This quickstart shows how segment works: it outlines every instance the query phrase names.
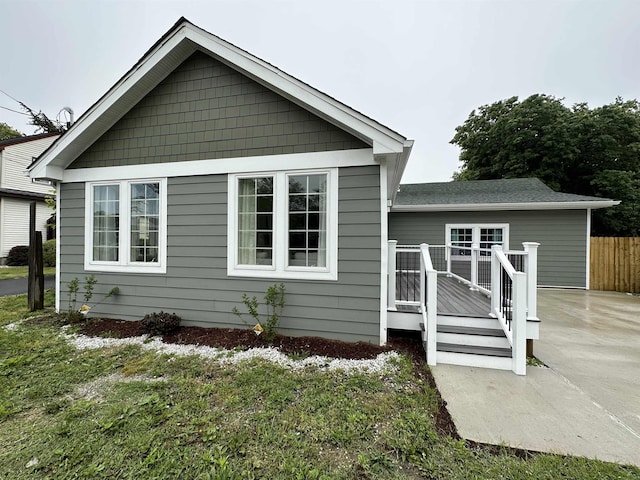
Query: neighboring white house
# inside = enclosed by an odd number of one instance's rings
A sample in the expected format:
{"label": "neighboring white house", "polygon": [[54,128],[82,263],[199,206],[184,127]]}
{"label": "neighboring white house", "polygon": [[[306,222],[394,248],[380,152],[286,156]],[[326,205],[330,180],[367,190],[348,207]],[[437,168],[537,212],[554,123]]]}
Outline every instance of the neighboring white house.
{"label": "neighboring white house", "polygon": [[43,241],[47,239],[46,232],[46,223],[53,213],[45,202],[45,196],[51,193],[52,186],[35,183],[25,173],[34,158],[38,156],[55,141],[59,134],[39,134],[0,141],[0,264],[4,264],[11,248],[18,245],[28,245],[29,239],[29,205],[31,201],[37,200],[37,208],[36,229],[43,232]]}

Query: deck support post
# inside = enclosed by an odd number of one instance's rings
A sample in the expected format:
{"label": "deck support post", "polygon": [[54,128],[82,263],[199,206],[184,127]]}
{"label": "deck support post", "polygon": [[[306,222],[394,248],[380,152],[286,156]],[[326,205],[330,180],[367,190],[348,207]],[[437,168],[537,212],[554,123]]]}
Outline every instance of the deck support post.
{"label": "deck support post", "polygon": [[396,254],[397,240],[388,240],[388,275],[387,290],[388,288],[387,307],[388,310],[397,310],[396,305]]}
{"label": "deck support post", "polygon": [[426,338],[423,337],[426,343],[425,347],[427,364],[431,366],[436,365],[437,349],[437,272],[433,267],[429,252],[429,245],[424,243],[420,245],[420,275],[421,279],[420,284],[420,299],[422,307],[422,313]]}
{"label": "deck support post", "polygon": [[536,242],[524,242],[523,247],[526,254],[524,260],[525,271],[527,279],[527,320],[538,321],[537,312],[537,250],[540,244]]}
{"label": "deck support post", "polygon": [[513,279],[513,296],[512,311],[513,315],[512,326],[512,371],[518,375],[526,375],[526,318],[527,312],[526,303],[527,299],[526,282],[526,275],[522,272],[515,272]]}

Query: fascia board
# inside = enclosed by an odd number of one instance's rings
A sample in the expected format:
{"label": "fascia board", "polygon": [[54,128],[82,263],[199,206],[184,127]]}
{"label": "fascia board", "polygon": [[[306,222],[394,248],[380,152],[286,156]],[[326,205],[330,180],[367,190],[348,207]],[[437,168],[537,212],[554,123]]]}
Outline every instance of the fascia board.
{"label": "fascia board", "polygon": [[401,152],[405,138],[337,101],[308,85],[292,77],[254,56],[193,25],[186,25],[184,29],[187,37],[197,44],[246,73],[255,80],[277,90],[296,103],[301,103],[314,111],[321,112],[325,117],[337,121],[340,125],[359,133],[372,141],[374,148],[374,153],[382,153]]}
{"label": "fascia board", "polygon": [[488,211],[511,210],[551,210],[592,209],[605,208],[618,205],[621,201],[607,200],[600,201],[585,201],[563,202],[539,202],[517,203],[452,204],[411,205],[394,205],[391,210],[393,212],[435,212],[458,211]]}

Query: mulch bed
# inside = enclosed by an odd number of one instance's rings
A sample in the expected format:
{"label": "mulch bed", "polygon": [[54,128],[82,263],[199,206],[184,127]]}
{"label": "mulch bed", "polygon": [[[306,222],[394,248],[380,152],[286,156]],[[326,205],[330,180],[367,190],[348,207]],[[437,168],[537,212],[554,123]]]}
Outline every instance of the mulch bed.
{"label": "mulch bed", "polygon": [[[163,335],[162,339],[165,343],[202,345],[219,348],[232,349],[239,347],[247,348],[272,346],[287,354],[296,354],[319,355],[335,358],[356,359],[372,359],[381,353],[393,350],[405,353],[413,360],[415,374],[437,391],[435,381],[425,362],[425,355],[420,337],[414,332],[394,332],[390,334],[388,344],[383,346],[362,342],[346,342],[318,337],[292,337],[277,335],[273,342],[269,343],[249,329],[233,329],[180,326],[176,332],[169,335]],[[109,336],[119,338],[138,336],[144,334],[141,322],[105,318],[91,320],[81,324],[80,332],[89,336]],[[437,393],[438,408],[434,416],[436,428],[440,434],[458,439],[460,438],[442,397]]]}

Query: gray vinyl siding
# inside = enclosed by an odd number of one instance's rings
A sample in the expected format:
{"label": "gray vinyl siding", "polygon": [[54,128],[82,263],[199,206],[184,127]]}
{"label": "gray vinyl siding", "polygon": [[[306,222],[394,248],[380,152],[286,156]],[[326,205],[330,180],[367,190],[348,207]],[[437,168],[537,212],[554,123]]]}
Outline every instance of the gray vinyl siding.
{"label": "gray vinyl siding", "polygon": [[[168,178],[168,261],[166,274],[143,274],[97,273],[96,300],[113,286],[120,287],[120,295],[95,307],[91,314],[126,319],[140,319],[147,313],[163,310],[178,313],[186,325],[246,328],[242,321],[231,313],[233,306],[242,310],[241,297],[242,292],[262,298],[267,287],[280,280],[227,277],[227,174]],[[380,268],[380,178],[378,166],[343,168],[339,169],[338,258],[338,281],[310,281],[284,280],[287,305],[281,323],[281,333],[299,336],[320,336],[348,341],[379,342]],[[84,183],[61,184],[60,195],[61,308],[67,308],[67,283],[75,276],[82,281],[87,274],[84,270]]]}
{"label": "gray vinyl siding", "polygon": [[445,234],[446,224],[461,223],[509,223],[509,247],[513,250],[522,250],[522,242],[531,241],[540,243],[538,254],[538,284],[542,286],[586,287],[586,252],[587,248],[586,217],[586,210],[549,210],[542,211],[452,212],[391,213],[389,217],[389,239],[395,239],[401,244],[416,244],[425,243],[441,245],[445,243]]}
{"label": "gray vinyl siding", "polygon": [[368,148],[367,144],[204,53],[197,52],[169,75],[67,168],[84,168],[268,155]]}

